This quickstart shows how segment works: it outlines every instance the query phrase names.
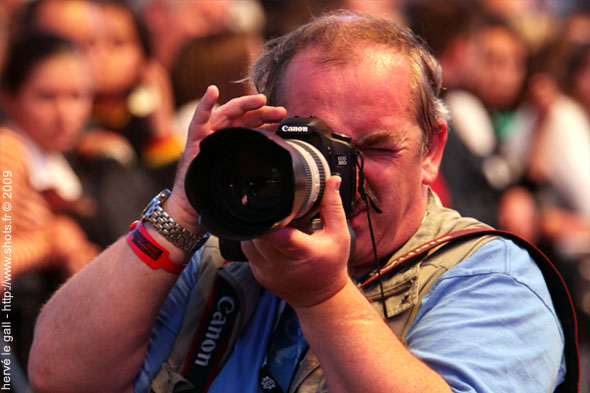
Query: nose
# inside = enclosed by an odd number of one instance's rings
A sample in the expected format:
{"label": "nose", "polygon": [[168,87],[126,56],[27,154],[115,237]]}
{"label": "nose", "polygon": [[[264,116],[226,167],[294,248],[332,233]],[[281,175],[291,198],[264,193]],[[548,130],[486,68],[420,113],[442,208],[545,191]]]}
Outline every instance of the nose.
{"label": "nose", "polygon": [[86,107],[90,107],[90,102],[86,103],[85,99],[74,94],[65,94],[59,96],[56,100],[55,104],[56,118],[56,125],[61,129],[70,132],[75,132],[77,128],[82,127],[87,111]]}
{"label": "nose", "polygon": [[56,116],[59,124],[63,126],[63,124],[67,122],[66,121],[68,118],[68,111],[70,106],[67,98],[62,96],[59,96],[56,100],[55,104]]}

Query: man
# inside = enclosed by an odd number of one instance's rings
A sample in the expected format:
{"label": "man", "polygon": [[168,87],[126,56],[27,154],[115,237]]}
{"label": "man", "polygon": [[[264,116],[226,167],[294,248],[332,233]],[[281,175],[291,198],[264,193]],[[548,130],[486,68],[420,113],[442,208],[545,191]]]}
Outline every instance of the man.
{"label": "man", "polygon": [[[184,190],[184,177],[190,160],[198,154],[200,140],[216,130],[233,125],[274,129],[285,116],[317,116],[335,132],[351,136],[352,144],[363,154],[368,193],[383,213],[378,215],[373,207],[360,203],[349,222],[357,239],[351,256],[350,236],[338,190],[339,177],[328,178],[321,204],[322,228],[310,235],[287,226],[241,245],[255,279],[267,291],[253,292],[258,303],[227,351],[220,372],[212,381],[209,391],[253,392],[278,385],[284,391],[376,392],[523,391],[552,391],[564,377],[562,332],[541,273],[526,252],[509,241],[500,239],[481,241],[406,270],[382,273],[383,294],[369,302],[376,287],[369,282],[375,261],[367,216],[370,212],[377,259],[394,259],[412,248],[458,228],[483,226],[441,207],[427,187],[436,178],[446,139],[446,113],[437,96],[440,90],[440,69],[431,55],[412,34],[383,19],[345,13],[320,18],[269,45],[267,54],[254,65],[252,79],[263,94],[238,98],[214,110],[218,90],[211,86],[197,108],[173,190],[162,206],[175,222],[194,234],[202,234],[197,214],[188,202]],[[184,334],[192,319],[199,323],[193,307],[206,301],[209,295],[200,293],[211,282],[201,279],[220,258],[212,251],[214,241],[201,248],[180,279],[170,273],[192,256],[163,237],[148,219],[131,233],[171,254],[163,269],[151,269],[146,263],[154,264],[132,242],[118,241],[54,295],[39,318],[29,370],[36,391],[117,392],[166,391],[187,386],[183,365],[190,368],[198,362],[179,363],[177,354],[187,355],[193,338]],[[274,326],[279,314],[286,315],[293,309],[298,322],[284,351],[272,352],[272,346],[286,334]],[[428,268],[444,271],[456,262],[419,303],[417,292],[429,278]],[[420,308],[409,330],[403,333],[398,320],[414,304]],[[286,355],[295,353],[295,363],[287,366]],[[146,356],[152,325],[155,331]],[[212,318],[220,323],[226,319],[218,314]],[[388,318],[385,323],[380,310],[384,308]],[[260,370],[270,369],[273,379]]]}

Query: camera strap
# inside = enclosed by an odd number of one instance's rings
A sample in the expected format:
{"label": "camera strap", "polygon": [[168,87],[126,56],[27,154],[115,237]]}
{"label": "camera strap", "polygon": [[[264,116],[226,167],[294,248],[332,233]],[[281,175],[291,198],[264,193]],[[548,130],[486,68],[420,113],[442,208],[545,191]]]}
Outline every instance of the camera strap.
{"label": "camera strap", "polygon": [[225,280],[216,275],[213,288],[195,335],[181,373],[194,387],[190,392],[207,392],[220,367],[221,360],[228,349],[228,346],[241,305],[239,296],[235,288]]}
{"label": "camera strap", "polygon": [[385,318],[389,318],[385,304],[385,299],[381,275],[382,264],[378,256],[377,250],[371,218],[370,211],[372,207],[378,214],[382,214],[382,210],[378,207],[371,197],[366,192],[365,187],[366,181],[364,171],[364,156],[359,150],[356,155],[357,156],[358,178],[358,192],[365,204],[369,230],[375,265],[377,273],[381,297],[381,302]]}

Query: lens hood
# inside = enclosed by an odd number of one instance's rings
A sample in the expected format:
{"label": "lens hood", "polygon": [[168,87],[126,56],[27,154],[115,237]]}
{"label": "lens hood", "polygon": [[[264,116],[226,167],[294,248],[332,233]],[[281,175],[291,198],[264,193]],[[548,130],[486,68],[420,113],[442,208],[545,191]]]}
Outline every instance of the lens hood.
{"label": "lens hood", "polygon": [[293,217],[293,207],[295,199],[296,177],[291,157],[290,147],[283,140],[272,133],[264,131],[235,127],[220,130],[205,138],[200,144],[201,152],[191,163],[185,179],[185,190],[190,203],[200,214],[201,225],[216,236],[232,240],[246,240],[256,238],[280,226],[285,226]]}

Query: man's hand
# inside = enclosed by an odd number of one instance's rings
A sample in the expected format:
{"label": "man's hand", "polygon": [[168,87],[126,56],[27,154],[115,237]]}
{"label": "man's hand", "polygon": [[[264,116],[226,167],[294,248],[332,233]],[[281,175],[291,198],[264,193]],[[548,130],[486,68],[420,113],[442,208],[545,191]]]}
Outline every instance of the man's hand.
{"label": "man's hand", "polygon": [[339,192],[341,179],[336,175],[326,181],[326,189],[321,202],[320,211],[323,228],[310,235],[290,227],[279,229],[252,241],[242,242],[242,249],[249,260],[253,273],[260,284],[296,308],[314,306],[330,298],[342,289],[348,281],[347,264],[350,251],[350,236]]}
{"label": "man's hand", "polygon": [[165,209],[180,225],[196,233],[198,228],[198,214],[194,210],[187,199],[184,187],[184,179],[190,164],[199,152],[200,142],[207,136],[220,129],[230,127],[269,128],[284,119],[287,111],[281,107],[266,106],[266,97],[261,94],[252,95],[236,98],[215,109],[215,105],[220,93],[216,86],[210,86],[199,102],[189,128],[186,148],[180,159],[176,177],[171,196],[165,203]]}

